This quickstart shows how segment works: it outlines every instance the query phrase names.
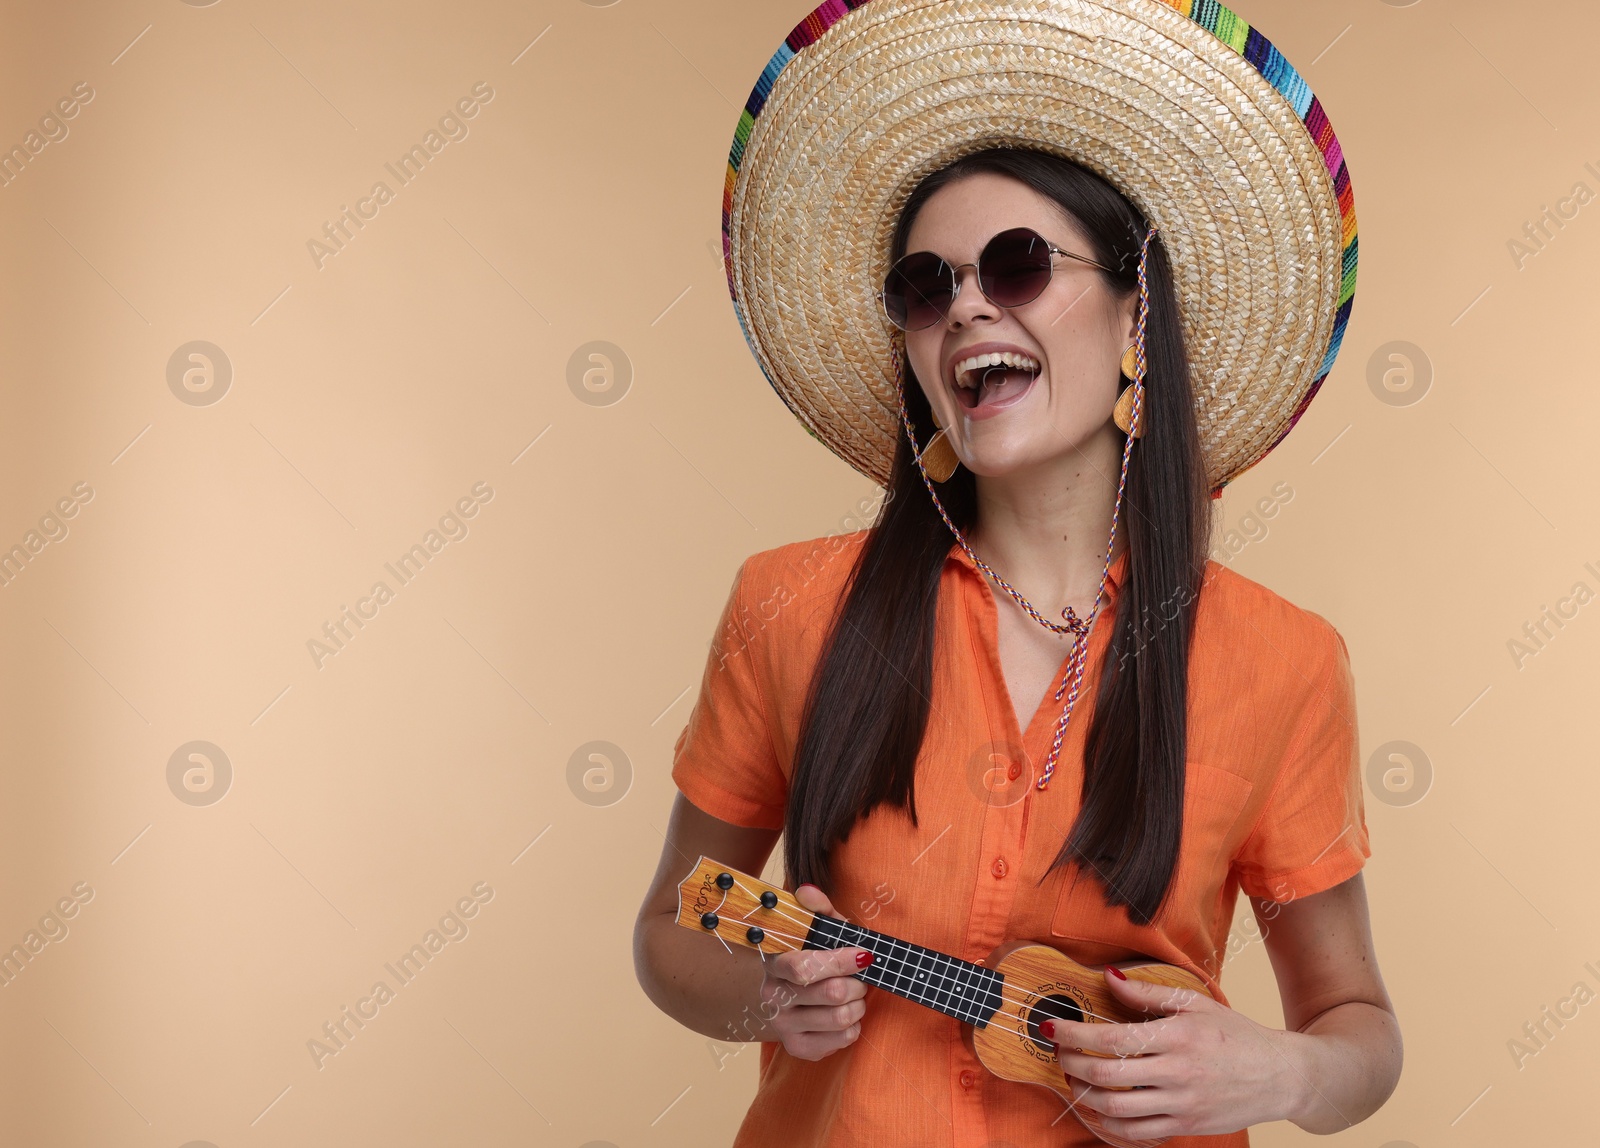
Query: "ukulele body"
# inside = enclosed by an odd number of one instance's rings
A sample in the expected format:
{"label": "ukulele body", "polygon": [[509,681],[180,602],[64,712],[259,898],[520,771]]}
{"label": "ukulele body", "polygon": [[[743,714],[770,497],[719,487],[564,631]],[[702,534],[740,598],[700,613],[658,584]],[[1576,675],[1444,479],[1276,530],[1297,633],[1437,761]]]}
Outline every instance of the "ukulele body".
{"label": "ukulele body", "polygon": [[[1074,1104],[1053,1044],[1042,1035],[1039,1026],[1044,1019],[1064,1019],[1100,1023],[1138,1023],[1152,1018],[1119,1002],[1106,987],[1102,970],[1085,966],[1046,944],[1015,940],[999,947],[983,964],[1005,977],[1005,1001],[983,1029],[962,1023],[963,1041],[988,1070],[1000,1078],[1045,1086],[1060,1095],[1081,1122],[1100,1139],[1119,1148],[1152,1148],[1169,1138],[1134,1140],[1104,1129],[1099,1112]],[[1115,964],[1128,978],[1211,995],[1203,981],[1185,969],[1155,961],[1133,961]]]}

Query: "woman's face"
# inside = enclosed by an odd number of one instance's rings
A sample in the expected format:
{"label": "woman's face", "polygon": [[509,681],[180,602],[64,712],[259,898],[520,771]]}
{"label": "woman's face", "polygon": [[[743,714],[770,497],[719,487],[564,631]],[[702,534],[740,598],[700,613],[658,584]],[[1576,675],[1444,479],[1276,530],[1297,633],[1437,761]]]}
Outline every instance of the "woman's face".
{"label": "woman's face", "polygon": [[[1120,356],[1134,338],[1137,292],[1119,298],[1096,269],[1077,260],[1056,255],[1050,282],[1035,300],[1007,311],[984,297],[972,266],[960,270],[960,289],[944,320],[904,335],[911,368],[964,465],[978,475],[1003,476],[1054,461],[1065,455],[1121,453],[1121,434],[1110,419],[1113,406],[1124,382],[1119,369]],[[983,246],[998,232],[1020,226],[1032,228],[1056,247],[1092,259],[1096,256],[1075,222],[1058,204],[1019,181],[997,173],[976,173],[943,186],[925,202],[908,232],[906,252],[931,251],[953,266],[976,263]],[[954,370],[962,361],[994,344],[1021,354],[1037,363],[1038,373],[992,370],[976,389],[962,386]],[[981,368],[971,380],[984,378]]]}

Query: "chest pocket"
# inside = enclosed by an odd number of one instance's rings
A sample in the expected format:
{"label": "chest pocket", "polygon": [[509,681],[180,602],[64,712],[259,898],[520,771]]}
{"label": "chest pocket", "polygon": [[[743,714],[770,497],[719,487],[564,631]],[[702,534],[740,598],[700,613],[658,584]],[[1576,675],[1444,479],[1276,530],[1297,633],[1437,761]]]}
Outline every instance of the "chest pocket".
{"label": "chest pocket", "polygon": [[1141,927],[1129,920],[1125,906],[1107,907],[1100,882],[1089,874],[1069,873],[1052,916],[1051,931],[1057,946],[1080,963],[1094,965],[1146,956],[1201,971],[1185,954],[1208,946],[1210,942],[1196,943],[1213,926],[1231,861],[1247,828],[1242,819],[1253,788],[1252,782],[1226,770],[1191,759],[1186,766],[1184,823],[1179,855],[1167,899],[1150,924]]}

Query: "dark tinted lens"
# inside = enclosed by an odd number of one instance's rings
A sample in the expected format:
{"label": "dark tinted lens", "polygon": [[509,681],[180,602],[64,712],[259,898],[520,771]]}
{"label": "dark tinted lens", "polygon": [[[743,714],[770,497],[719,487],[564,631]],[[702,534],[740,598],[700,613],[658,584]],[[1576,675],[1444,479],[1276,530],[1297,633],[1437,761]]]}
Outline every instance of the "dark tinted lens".
{"label": "dark tinted lens", "polygon": [[1031,301],[1041,294],[1051,277],[1051,253],[1047,241],[1030,228],[1016,228],[997,234],[985,247],[980,257],[980,284],[985,294],[1000,307],[1016,307]]}
{"label": "dark tinted lens", "polygon": [[904,329],[914,330],[929,326],[944,316],[953,297],[954,278],[949,267],[939,257],[927,252],[911,254],[899,261],[886,278],[883,296],[885,311],[891,321]]}

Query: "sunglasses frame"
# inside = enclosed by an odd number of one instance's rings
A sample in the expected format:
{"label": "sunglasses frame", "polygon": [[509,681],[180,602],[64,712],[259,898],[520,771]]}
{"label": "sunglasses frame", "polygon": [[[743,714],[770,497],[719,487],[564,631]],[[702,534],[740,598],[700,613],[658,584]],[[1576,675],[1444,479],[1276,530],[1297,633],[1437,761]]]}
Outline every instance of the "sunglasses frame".
{"label": "sunglasses frame", "polygon": [[[877,293],[881,311],[891,326],[902,331],[924,330],[947,318],[949,306],[958,298],[963,285],[962,269],[971,266],[974,270],[979,290],[990,303],[1003,309],[1009,309],[994,300],[983,288],[981,265],[982,256],[998,238],[1016,232],[1028,232],[1045,245],[1051,256],[1063,256],[1114,274],[1116,269],[1089,258],[1059,248],[1032,228],[1019,227],[1002,230],[989,238],[980,250],[979,261],[952,266],[940,256],[930,251],[910,252],[898,259],[885,276],[884,284]],[[933,321],[920,327],[902,327],[889,313],[886,296],[888,280],[906,260],[921,255],[933,255],[944,267],[949,268],[954,285],[948,302]],[[1054,263],[1049,266],[1050,275],[1035,296],[1010,306],[1019,307],[1032,302],[1047,289],[1054,273]]]}

